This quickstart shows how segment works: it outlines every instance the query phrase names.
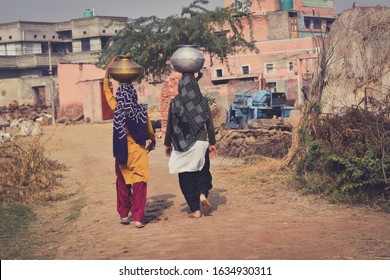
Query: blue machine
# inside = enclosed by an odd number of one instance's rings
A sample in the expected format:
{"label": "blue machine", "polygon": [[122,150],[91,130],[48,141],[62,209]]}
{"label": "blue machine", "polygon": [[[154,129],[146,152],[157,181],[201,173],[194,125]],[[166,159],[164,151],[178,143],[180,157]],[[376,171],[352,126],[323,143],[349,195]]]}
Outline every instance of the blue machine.
{"label": "blue machine", "polygon": [[248,121],[255,119],[271,119],[275,116],[281,118],[290,117],[290,111],[294,109],[294,100],[288,100],[284,92],[273,92],[270,90],[253,90],[236,94],[233,102],[229,107],[226,118],[227,127],[236,129],[239,128],[248,128]]}

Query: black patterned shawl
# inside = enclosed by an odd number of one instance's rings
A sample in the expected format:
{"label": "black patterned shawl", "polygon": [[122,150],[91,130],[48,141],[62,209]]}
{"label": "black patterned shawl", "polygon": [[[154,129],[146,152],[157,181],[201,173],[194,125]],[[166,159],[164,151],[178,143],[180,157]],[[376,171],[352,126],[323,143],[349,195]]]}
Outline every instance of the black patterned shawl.
{"label": "black patterned shawl", "polygon": [[191,75],[183,75],[179,82],[178,91],[178,95],[171,100],[170,107],[171,118],[170,127],[171,137],[175,150],[182,152],[186,151],[191,148],[198,138],[203,129],[205,124],[209,117],[208,106],[207,99],[202,96],[198,82],[194,75],[190,74]]}

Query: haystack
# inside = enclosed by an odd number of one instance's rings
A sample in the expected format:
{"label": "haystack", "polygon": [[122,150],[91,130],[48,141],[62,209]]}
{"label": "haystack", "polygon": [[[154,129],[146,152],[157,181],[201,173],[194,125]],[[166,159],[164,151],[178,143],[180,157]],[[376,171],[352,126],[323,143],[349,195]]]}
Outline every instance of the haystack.
{"label": "haystack", "polygon": [[323,92],[318,92],[318,87],[311,90],[317,90],[317,92],[310,94],[324,105],[323,113],[337,113],[344,108],[356,105],[365,109],[370,109],[370,100],[374,99],[379,102],[386,102],[390,95],[390,7],[375,6],[377,7],[357,7],[343,12],[333,25],[324,42],[324,50],[320,55],[320,64],[323,69],[314,74],[313,85],[320,85],[323,81]]}

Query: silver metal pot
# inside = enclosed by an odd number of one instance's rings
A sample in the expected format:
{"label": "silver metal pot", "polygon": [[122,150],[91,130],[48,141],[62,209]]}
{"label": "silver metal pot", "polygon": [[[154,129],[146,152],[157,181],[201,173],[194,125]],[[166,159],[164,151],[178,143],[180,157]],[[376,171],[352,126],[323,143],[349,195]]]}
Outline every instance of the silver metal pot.
{"label": "silver metal pot", "polygon": [[171,58],[172,65],[175,70],[181,73],[194,73],[199,72],[204,65],[205,59],[202,53],[196,46],[190,45],[181,45],[173,54]]}

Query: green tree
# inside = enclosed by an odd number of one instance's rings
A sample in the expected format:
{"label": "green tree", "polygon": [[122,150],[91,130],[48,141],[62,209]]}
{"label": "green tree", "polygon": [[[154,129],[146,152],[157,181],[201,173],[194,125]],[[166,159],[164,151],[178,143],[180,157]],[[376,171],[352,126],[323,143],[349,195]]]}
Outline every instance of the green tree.
{"label": "green tree", "polygon": [[[120,31],[116,36],[112,38],[108,44],[109,46],[100,53],[97,65],[104,68],[110,60],[117,55],[130,54],[134,60],[145,68],[145,77],[158,82],[164,74],[169,74],[171,70],[168,62],[173,53],[179,45],[196,45],[209,56],[211,63],[216,59],[228,65],[227,56],[244,49],[254,51],[258,51],[253,41],[252,30],[252,22],[249,15],[245,15],[235,16],[234,12],[232,8],[221,8],[219,7],[214,10],[208,10],[203,6],[210,1],[202,0],[197,0],[182,9],[181,16],[171,16],[161,19],[154,16],[148,17],[142,17],[135,19],[129,19],[125,28]],[[243,18],[249,23],[249,30],[251,35],[248,41],[244,36],[244,29]],[[226,31],[227,26],[230,31],[228,35]]]}

